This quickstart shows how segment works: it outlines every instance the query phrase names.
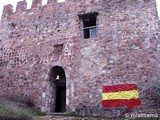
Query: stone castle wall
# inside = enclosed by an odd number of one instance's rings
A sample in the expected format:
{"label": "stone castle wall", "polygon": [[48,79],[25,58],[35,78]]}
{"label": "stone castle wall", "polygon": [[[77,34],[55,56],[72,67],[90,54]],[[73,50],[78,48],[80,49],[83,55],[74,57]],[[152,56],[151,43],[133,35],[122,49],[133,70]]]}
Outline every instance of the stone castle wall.
{"label": "stone castle wall", "polygon": [[[111,0],[67,0],[63,3],[57,3],[56,1],[48,0],[48,4],[43,7],[39,4],[43,1],[34,0],[30,10],[26,10],[27,3],[25,1],[19,2],[15,13],[13,13],[11,4],[6,6],[5,5],[0,26],[0,92],[0,96],[17,96],[26,98],[32,100],[35,105],[43,111],[52,111],[54,104],[54,88],[49,80],[50,69],[55,66],[60,66],[64,68],[66,75],[66,85],[67,89],[66,104],[67,111],[73,111],[78,108],[84,106],[102,108],[101,102],[102,86],[109,85],[114,85],[130,83],[137,84],[140,98],[142,100],[142,104],[136,108],[151,109],[155,109],[160,107],[159,95],[160,87],[160,45],[158,33],[158,19],[155,0]],[[96,38],[88,39],[82,39],[82,30],[81,21],[77,14],[96,11],[100,14],[97,17],[98,34]]]}

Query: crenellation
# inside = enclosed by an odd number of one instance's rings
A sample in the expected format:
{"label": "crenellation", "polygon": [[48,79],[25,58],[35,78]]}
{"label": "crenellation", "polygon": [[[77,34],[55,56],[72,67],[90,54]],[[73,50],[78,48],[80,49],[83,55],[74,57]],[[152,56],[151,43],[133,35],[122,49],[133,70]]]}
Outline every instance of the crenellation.
{"label": "crenellation", "polygon": [[2,18],[5,17],[9,16],[13,14],[13,6],[10,4],[6,5],[5,5],[3,9]]}
{"label": "crenellation", "polygon": [[25,12],[27,8],[27,4],[26,0],[22,0],[24,1],[20,1],[17,3],[16,12],[16,13],[20,13]]}
{"label": "crenellation", "polygon": [[[27,4],[26,0],[22,0],[24,1],[17,2],[17,5],[16,10],[17,11],[13,12],[13,7],[10,6],[12,5],[8,5],[4,6],[3,11],[4,11],[4,15],[2,15],[2,19],[11,15],[18,17],[19,17],[20,13],[27,14],[27,13],[30,14],[36,9],[36,12],[40,12],[40,13],[44,11],[48,12],[49,9],[50,11],[49,12],[55,12],[59,13],[60,14],[56,14],[59,15],[64,14],[66,12],[67,12],[74,10],[79,11],[81,12],[86,10],[89,11],[91,10],[90,6],[87,10],[86,7],[87,6],[93,5],[92,6],[97,4],[98,3],[90,0],[91,1],[86,3],[88,4],[84,4],[83,1],[79,1],[78,5],[76,2],[77,1],[67,1],[63,3],[63,2],[58,3],[58,1],[56,0],[48,0],[46,5],[44,6],[42,6],[42,1],[44,0],[33,0],[32,2],[31,9],[27,9]],[[72,7],[70,7],[70,4],[74,4],[74,6]],[[97,8],[94,9],[96,10],[100,9],[99,7]],[[60,13],[59,12],[59,11],[63,11],[63,13]],[[79,5],[82,4],[84,5]],[[71,3],[72,2],[74,3]],[[56,11],[53,11],[54,10]]]}
{"label": "crenellation", "polygon": [[49,4],[54,3],[52,2],[56,0],[54,0],[47,0],[47,4]]}
{"label": "crenellation", "polygon": [[42,7],[42,0],[33,0],[32,3],[31,9]]}

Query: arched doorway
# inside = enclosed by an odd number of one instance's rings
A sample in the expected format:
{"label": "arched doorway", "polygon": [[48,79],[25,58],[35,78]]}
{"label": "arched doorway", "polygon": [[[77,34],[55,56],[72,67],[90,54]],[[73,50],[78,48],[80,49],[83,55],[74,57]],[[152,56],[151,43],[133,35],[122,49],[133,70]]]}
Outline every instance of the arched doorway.
{"label": "arched doorway", "polygon": [[55,88],[54,87],[55,91],[55,92],[53,96],[56,98],[54,98],[55,100],[55,105],[54,112],[65,112],[66,108],[66,79],[65,72],[63,68],[59,66],[54,66],[51,70],[50,79],[52,83],[53,81]]}

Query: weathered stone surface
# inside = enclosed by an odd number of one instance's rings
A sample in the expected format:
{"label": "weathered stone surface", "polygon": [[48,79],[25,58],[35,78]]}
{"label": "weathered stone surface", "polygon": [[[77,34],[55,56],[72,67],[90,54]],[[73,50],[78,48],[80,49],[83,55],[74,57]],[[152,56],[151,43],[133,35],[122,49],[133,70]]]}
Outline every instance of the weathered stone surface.
{"label": "weathered stone surface", "polygon": [[[55,105],[55,84],[50,81],[50,76],[49,74],[52,67],[56,66],[60,66],[64,68],[66,75],[66,107],[67,111],[74,111],[78,108],[83,106],[90,107],[102,108],[101,101],[102,86],[107,85],[116,85],[120,84],[133,83],[137,84],[140,98],[143,104],[135,109],[151,109],[155,107],[158,108],[160,107],[158,98],[160,97],[159,93],[160,75],[160,42],[158,25],[158,18],[156,8],[155,0],[89,0],[84,1],[68,0],[63,3],[57,3],[51,0],[48,0],[48,5],[44,6],[40,6],[41,0],[33,0],[32,9],[22,12],[18,12],[25,10],[25,0],[22,6],[19,4],[16,13],[12,13],[10,5],[5,7],[0,24],[0,96],[12,96],[20,97],[31,100],[37,108],[39,108],[43,111],[54,111]],[[99,15],[97,17],[98,35],[96,38],[86,39],[82,39],[82,31],[81,21],[78,16],[79,13],[87,12],[90,11],[98,11]]]}

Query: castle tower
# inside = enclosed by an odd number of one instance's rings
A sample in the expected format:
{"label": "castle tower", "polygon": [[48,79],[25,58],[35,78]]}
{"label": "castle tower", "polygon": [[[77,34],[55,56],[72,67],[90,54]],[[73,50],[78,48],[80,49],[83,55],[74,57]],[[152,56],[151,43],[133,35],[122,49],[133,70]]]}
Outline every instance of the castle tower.
{"label": "castle tower", "polygon": [[[160,106],[159,95],[160,87],[159,77],[160,69],[159,60],[160,46],[159,38],[158,17],[155,0],[65,0],[65,2],[59,2],[55,0],[48,0],[47,5],[42,6],[42,0],[33,0],[31,9],[26,10],[27,4],[25,0],[18,2],[15,13],[11,5],[5,5],[0,25],[0,78],[1,82],[0,87],[0,96],[5,97],[26,99],[31,102],[42,111],[49,112],[77,112],[78,114],[107,116],[112,115],[118,116],[119,110],[121,114],[127,107],[133,112],[141,109],[145,111],[154,109],[157,113]],[[135,98],[140,100],[142,104],[125,104],[122,106],[103,106],[103,101],[121,99],[129,100]],[[135,96],[124,97],[114,98],[112,93],[112,99],[102,98],[102,94],[108,96],[105,92],[116,92],[117,95],[121,91],[126,94],[131,89]],[[102,88],[111,88],[116,88],[111,91]],[[126,90],[119,89],[132,85]]]}

